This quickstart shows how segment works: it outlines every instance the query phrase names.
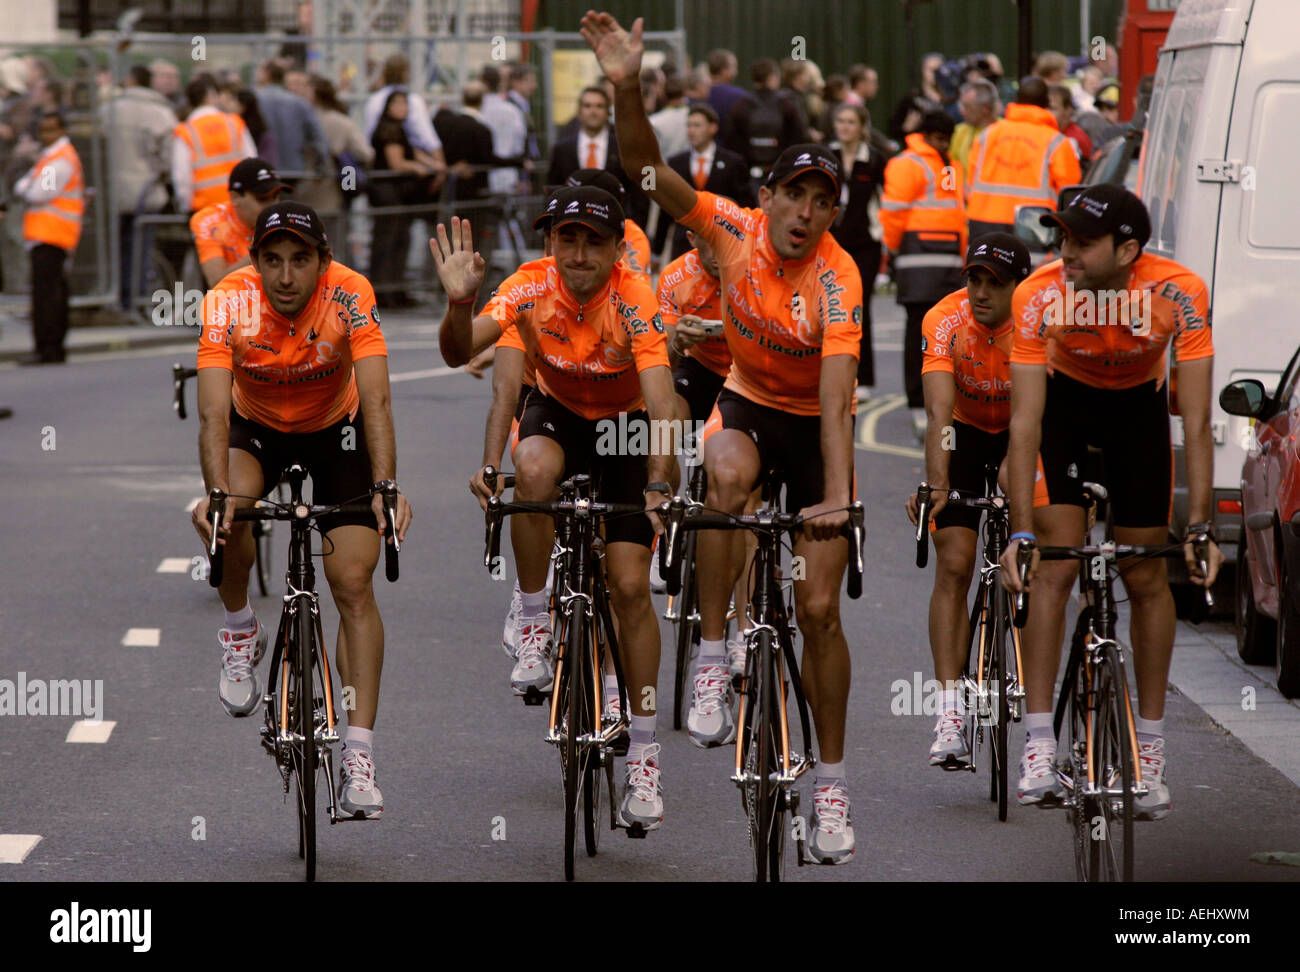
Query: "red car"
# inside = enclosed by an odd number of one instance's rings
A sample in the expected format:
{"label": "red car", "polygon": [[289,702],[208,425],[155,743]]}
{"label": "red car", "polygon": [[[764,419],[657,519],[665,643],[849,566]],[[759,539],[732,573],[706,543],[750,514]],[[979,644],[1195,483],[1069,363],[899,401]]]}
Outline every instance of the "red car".
{"label": "red car", "polygon": [[1254,418],[1248,454],[1241,473],[1243,524],[1236,571],[1236,621],[1239,655],[1249,664],[1275,663],[1279,691],[1288,698],[1300,697],[1300,443],[1300,349],[1285,368],[1274,395],[1269,396],[1261,382],[1246,378],[1227,384],[1219,396],[1220,406],[1229,414]]}

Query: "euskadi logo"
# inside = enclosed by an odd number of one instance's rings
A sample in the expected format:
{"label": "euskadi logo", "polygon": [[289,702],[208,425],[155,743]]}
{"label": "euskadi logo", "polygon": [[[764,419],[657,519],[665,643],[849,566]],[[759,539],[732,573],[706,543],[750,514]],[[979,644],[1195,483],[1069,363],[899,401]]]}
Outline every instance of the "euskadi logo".
{"label": "euskadi logo", "polygon": [[77,901],[73,901],[68,909],[56,909],[51,914],[50,941],[56,943],[129,943],[135,952],[148,952],[151,946],[151,909],[82,909]]}
{"label": "euskadi logo", "polygon": [[1092,327],[1106,325],[1127,327],[1136,338],[1150,335],[1153,319],[1151,290],[1075,290],[1073,282],[1067,282],[1063,292],[1058,290],[1055,296],[1044,306],[1043,323],[1046,327],[1061,326]]}

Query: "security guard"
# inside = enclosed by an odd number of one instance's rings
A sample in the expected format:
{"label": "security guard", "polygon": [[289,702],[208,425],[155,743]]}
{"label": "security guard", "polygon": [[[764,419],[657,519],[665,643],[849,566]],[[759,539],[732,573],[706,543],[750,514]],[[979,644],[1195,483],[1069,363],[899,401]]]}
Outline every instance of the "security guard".
{"label": "security guard", "polygon": [[221,111],[217,104],[218,88],[210,75],[198,75],[187,87],[187,97],[195,107],[187,119],[176,126],[173,133],[172,178],[178,212],[191,214],[214,203],[229,202],[228,181],[231,172],[240,160],[257,154],[255,143],[240,116]]}
{"label": "security guard", "polygon": [[960,287],[967,237],[961,169],[946,155],[956,123],[944,111],[931,111],[924,116],[917,131],[906,136],[906,149],[886,165],[880,216],[886,250],[892,255],[898,302],[906,308],[904,351],[904,384],[915,436],[923,441],[926,420],[921,372],[922,319],[935,302]]}
{"label": "security guard", "polygon": [[1044,206],[1055,211],[1060,189],[1081,181],[1081,170],[1078,158],[1068,138],[1060,131],[1056,118],[1049,109],[1047,87],[1040,77],[1027,77],[1021,81],[1016,102],[1007,106],[1005,118],[992,124],[976,138],[968,159],[966,207],[971,238],[993,232],[1013,232],[1016,208],[1023,205]]}

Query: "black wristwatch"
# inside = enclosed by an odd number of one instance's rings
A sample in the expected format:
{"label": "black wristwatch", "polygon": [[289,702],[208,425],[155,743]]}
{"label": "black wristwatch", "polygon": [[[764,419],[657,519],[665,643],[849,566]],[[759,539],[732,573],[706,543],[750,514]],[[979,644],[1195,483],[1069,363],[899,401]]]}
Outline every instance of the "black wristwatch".
{"label": "black wristwatch", "polygon": [[1185,541],[1196,535],[1204,534],[1208,536],[1211,541],[1218,542],[1213,523],[1208,521],[1204,521],[1196,523],[1189,524],[1185,530],[1184,537]]}
{"label": "black wristwatch", "polygon": [[400,487],[395,479],[387,479],[373,483],[371,490],[373,496],[373,494],[382,492],[391,486],[400,492]]}
{"label": "black wristwatch", "polygon": [[671,495],[671,486],[668,482],[660,481],[649,483],[643,490],[643,494],[647,494],[651,492],[658,492],[664,495]]}

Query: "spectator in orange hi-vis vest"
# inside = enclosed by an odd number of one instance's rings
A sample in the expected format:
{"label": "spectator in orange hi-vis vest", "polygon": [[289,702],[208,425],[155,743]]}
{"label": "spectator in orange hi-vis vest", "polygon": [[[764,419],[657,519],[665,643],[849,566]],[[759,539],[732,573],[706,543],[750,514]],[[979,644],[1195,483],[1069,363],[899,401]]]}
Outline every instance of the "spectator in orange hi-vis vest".
{"label": "spectator in orange hi-vis vest", "polygon": [[202,74],[191,81],[186,90],[194,111],[174,129],[171,172],[176,205],[179,212],[192,213],[212,204],[229,201],[228,179],[236,164],[242,159],[257,155],[256,144],[240,116],[222,111],[218,106],[218,89],[211,75]]}
{"label": "spectator in orange hi-vis vest", "polygon": [[916,438],[924,440],[925,415],[921,368],[922,321],[927,311],[939,300],[959,287],[967,240],[960,167],[953,164],[947,154],[955,123],[944,111],[930,111],[923,118],[917,131],[906,136],[906,149],[886,164],[880,215],[884,247],[892,256],[898,303],[906,309],[903,364],[905,389]]}
{"label": "spectator in orange hi-vis vest", "polygon": [[283,192],[293,192],[292,187],[280,180],[275,171],[266,160],[254,157],[240,161],[231,172],[228,184],[230,200],[208,206],[194,214],[190,221],[190,227],[195,239],[200,264],[207,286],[212,287],[230,272],[250,264],[249,250],[252,242],[254,227],[262,210],[274,204]]}
{"label": "spectator in orange hi-vis vest", "polygon": [[68,286],[64,268],[67,257],[75,251],[81,235],[84,209],[84,177],[80,159],[67,134],[64,120],[58,112],[49,112],[40,117],[38,135],[42,150],[31,170],[14,185],[14,195],[26,203],[22,227],[24,242],[30,257],[34,352],[19,360],[23,364],[62,363],[65,359],[64,342],[68,324]]}
{"label": "spectator in orange hi-vis vest", "polygon": [[966,173],[966,206],[970,236],[977,237],[992,232],[1012,232],[1016,208],[1023,205],[1044,206],[1055,211],[1060,190],[1081,181],[1081,167],[1072,143],[1060,130],[1055,115],[1049,110],[1047,84],[1039,77],[1026,77],[1021,82],[1015,103],[1008,105],[1005,118],[992,124],[978,136],[970,150]]}

